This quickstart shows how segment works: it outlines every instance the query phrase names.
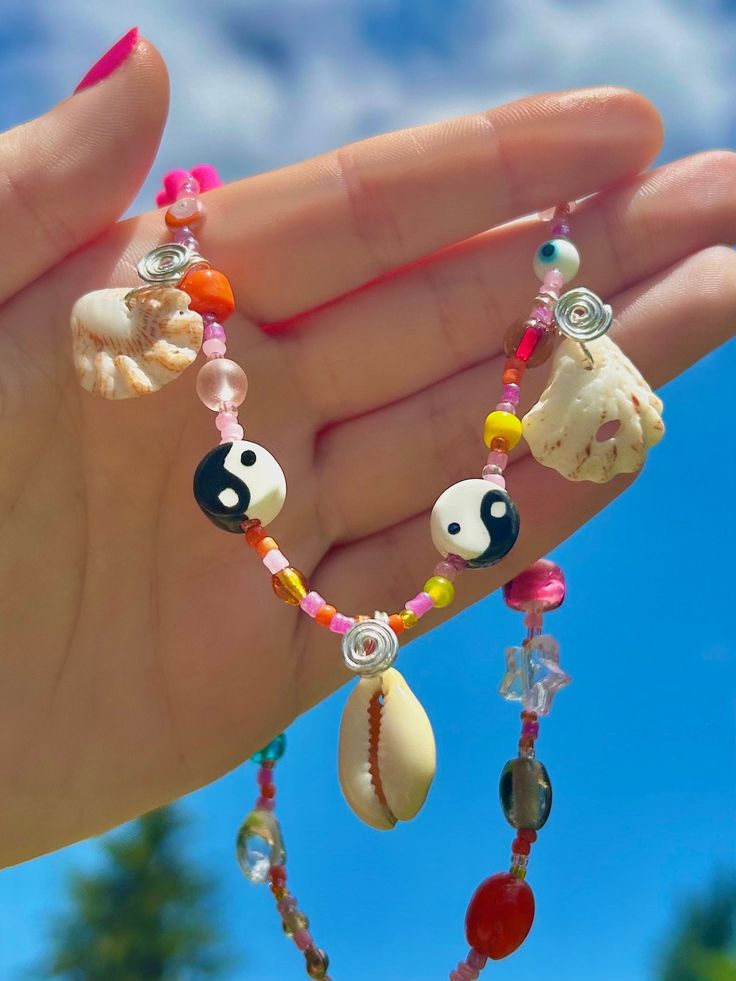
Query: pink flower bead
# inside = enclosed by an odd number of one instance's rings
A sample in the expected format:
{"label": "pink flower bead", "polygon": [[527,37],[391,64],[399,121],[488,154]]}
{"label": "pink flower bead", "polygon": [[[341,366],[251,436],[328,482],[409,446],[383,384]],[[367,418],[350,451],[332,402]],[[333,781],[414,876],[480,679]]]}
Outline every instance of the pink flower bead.
{"label": "pink flower bead", "polygon": [[275,549],[266,553],[263,557],[262,561],[265,567],[274,575],[279,572],[288,567],[289,561],[280,550]]}
{"label": "pink flower bead", "polygon": [[355,623],[355,618],[344,615],[338,611],[332,618],[329,624],[329,630],[336,633],[343,634],[348,632]]}
{"label": "pink flower bead", "polygon": [[505,469],[508,463],[508,454],[498,451],[493,450],[489,452],[487,459],[487,464],[491,466],[497,466],[502,471]]}
{"label": "pink flower bead", "polygon": [[302,951],[313,945],[313,939],[311,933],[307,930],[301,929],[303,930],[297,930],[293,935],[293,940],[297,948]]}
{"label": "pink flower bead", "polygon": [[487,466],[483,468],[482,475],[483,479],[500,487],[505,490],[506,482],[502,474],[492,472],[490,467]]}
{"label": "pink flower bead", "polygon": [[315,591],[310,591],[300,602],[301,609],[309,616],[315,618],[317,614],[326,604],[325,599]]}
{"label": "pink flower bead", "polygon": [[220,357],[224,356],[227,350],[225,342],[218,338],[213,338],[204,341],[202,345],[202,351],[208,359]]}
{"label": "pink flower bead", "polygon": [[564,600],[566,591],[564,574],[561,568],[549,559],[540,559],[507,583],[503,589],[505,602],[512,609],[524,612],[533,611],[550,611],[559,607]]}
{"label": "pink flower bead", "polygon": [[227,442],[234,442],[242,440],[244,436],[244,431],[242,425],[232,425],[221,431],[221,444]]}
{"label": "pink flower bead", "polygon": [[434,607],[434,601],[428,593],[422,591],[413,598],[405,603],[405,607],[419,617],[423,616],[427,612]]}

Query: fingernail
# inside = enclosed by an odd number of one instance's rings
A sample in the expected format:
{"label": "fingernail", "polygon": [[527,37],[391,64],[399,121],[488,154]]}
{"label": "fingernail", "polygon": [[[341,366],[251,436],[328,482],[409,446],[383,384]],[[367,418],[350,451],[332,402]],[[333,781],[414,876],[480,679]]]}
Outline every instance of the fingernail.
{"label": "fingernail", "polygon": [[98,83],[109,76],[126,61],[135,47],[139,38],[138,27],[134,27],[117,41],[89,70],[74,90],[75,94]]}

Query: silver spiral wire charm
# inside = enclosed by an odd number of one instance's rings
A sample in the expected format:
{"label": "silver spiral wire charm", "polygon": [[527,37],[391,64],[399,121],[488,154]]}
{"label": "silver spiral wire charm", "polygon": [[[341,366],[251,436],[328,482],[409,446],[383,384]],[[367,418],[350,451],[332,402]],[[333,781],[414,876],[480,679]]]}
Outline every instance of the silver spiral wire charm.
{"label": "silver spiral wire charm", "polygon": [[566,336],[581,343],[593,340],[605,334],[610,328],[613,317],[611,306],[604,303],[595,293],[584,287],[577,287],[563,294],[555,305],[554,317],[559,330]]}
{"label": "silver spiral wire charm", "polygon": [[346,666],[352,671],[364,677],[372,677],[381,673],[391,667],[397,657],[399,644],[397,636],[385,620],[376,617],[356,622],[342,637],[342,652]]}
{"label": "silver spiral wire charm", "polygon": [[141,279],[150,284],[171,285],[178,283],[193,265],[206,262],[197,252],[179,243],[173,242],[164,244],[155,248],[142,257],[137,266],[137,270]]}

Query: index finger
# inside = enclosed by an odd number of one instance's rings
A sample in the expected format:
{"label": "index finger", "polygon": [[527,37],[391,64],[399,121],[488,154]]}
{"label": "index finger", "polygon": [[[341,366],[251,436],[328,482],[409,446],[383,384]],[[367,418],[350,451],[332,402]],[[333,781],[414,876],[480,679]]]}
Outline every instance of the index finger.
{"label": "index finger", "polygon": [[641,95],[623,88],[601,87],[535,95],[481,113],[372,138],[286,168],[231,184],[207,194],[209,219],[201,239],[208,256],[231,276],[241,310],[261,324],[286,320],[448,245],[525,214],[590,194],[646,167],[660,151],[663,124],[655,107]]}

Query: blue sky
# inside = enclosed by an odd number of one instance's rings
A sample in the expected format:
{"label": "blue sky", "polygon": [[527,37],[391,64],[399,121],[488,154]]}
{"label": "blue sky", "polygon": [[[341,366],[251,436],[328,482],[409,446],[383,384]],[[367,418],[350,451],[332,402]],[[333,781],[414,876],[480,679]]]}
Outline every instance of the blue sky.
{"label": "blue sky", "polygon": [[[555,787],[554,811],[533,853],[530,877],[537,899],[537,920],[529,940],[516,956],[489,969],[488,976],[519,981],[643,981],[651,976],[652,958],[680,898],[700,886],[718,866],[734,865],[736,657],[732,621],[734,582],[732,385],[736,360],[733,346],[716,352],[662,392],[668,431],[636,486],[556,552],[568,576],[569,599],[547,624],[561,642],[563,664],[575,678],[542,728],[539,751]],[[4,91],[3,128],[42,111],[70,91],[97,54],[135,22],[161,47],[172,73],[172,116],[157,165],[139,203],[145,207],[163,170],[211,159],[228,179],[300,158],[369,133],[484,107],[534,91],[606,82],[629,85],[654,99],[664,116],[668,136],[661,161],[712,146],[735,145],[736,25],[732,3],[641,1],[462,0],[453,4],[436,0],[289,0],[281,4],[220,0],[203,7],[191,0],[169,4],[127,0],[124,17],[116,4],[9,0],[0,27],[0,80]],[[319,941],[331,953],[335,981],[424,981],[445,976],[464,951],[463,920],[467,899],[481,878],[505,867],[511,835],[497,804],[498,774],[516,746],[517,714],[496,696],[504,648],[522,637],[521,621],[494,595],[410,646],[400,665],[434,721],[440,757],[438,775],[427,805],[415,823],[383,836],[360,826],[341,799],[335,776],[336,733],[345,692],[340,692],[291,727],[289,752],[279,770],[280,810],[287,837],[291,881]],[[233,836],[253,797],[253,769],[247,766],[188,798],[191,855],[219,880],[218,911],[231,951],[245,958],[232,977],[268,981],[303,977],[300,960],[282,934],[267,891],[248,886],[233,862]],[[65,904],[64,879],[70,869],[96,863],[97,846],[87,842],[0,875],[0,978],[17,979],[41,951],[48,917]],[[692,526],[694,496],[703,522]]]}

